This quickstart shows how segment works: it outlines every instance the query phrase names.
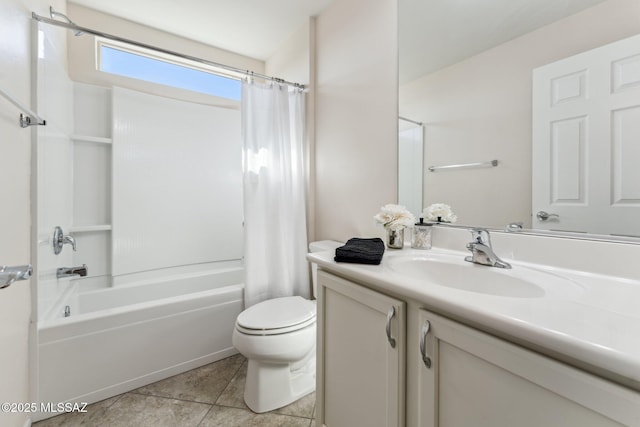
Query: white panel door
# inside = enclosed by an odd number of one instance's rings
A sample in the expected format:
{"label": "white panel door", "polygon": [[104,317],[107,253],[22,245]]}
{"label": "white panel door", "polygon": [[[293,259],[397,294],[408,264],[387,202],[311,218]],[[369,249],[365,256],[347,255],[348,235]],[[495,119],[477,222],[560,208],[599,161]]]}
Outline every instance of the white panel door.
{"label": "white panel door", "polygon": [[157,269],[219,261],[237,260],[242,257],[242,181],[240,112],[236,110],[226,109],[175,100],[119,88],[113,88],[113,182],[112,193],[113,250],[112,267],[114,276]]}
{"label": "white panel door", "polygon": [[[533,73],[533,168],[532,186],[533,228],[606,234],[640,236],[640,36],[635,36],[536,69]],[[537,213],[542,211],[552,215],[547,220],[538,218]]]}

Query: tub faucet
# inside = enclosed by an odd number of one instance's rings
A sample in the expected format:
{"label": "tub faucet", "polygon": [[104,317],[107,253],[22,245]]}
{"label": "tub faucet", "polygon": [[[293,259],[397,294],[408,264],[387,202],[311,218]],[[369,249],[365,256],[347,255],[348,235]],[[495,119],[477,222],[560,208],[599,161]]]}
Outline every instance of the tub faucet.
{"label": "tub faucet", "polygon": [[81,265],[83,266],[77,267],[62,267],[57,269],[56,273],[56,277],[58,278],[70,277],[75,276],[86,277],[88,272],[86,264]]}
{"label": "tub faucet", "polygon": [[473,228],[471,231],[473,241],[467,244],[466,248],[472,252],[472,255],[465,257],[465,261],[483,265],[508,269],[512,268],[510,264],[500,259],[493,251],[491,244],[489,231],[482,228]]}

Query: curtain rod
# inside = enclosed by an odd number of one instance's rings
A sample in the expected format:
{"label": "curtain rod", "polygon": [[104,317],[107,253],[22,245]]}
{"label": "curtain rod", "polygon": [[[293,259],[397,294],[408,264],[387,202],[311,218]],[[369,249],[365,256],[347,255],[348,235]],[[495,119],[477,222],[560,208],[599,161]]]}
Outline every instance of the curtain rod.
{"label": "curtain rod", "polygon": [[[81,33],[86,33],[116,41],[126,43],[147,49],[154,50],[166,54],[175,56],[192,61],[203,64],[220,68],[237,73],[245,74],[248,78],[255,77],[294,87],[301,89],[305,89],[305,85],[299,83],[291,82],[278,78],[235,67],[180,53],[124,38],[77,25],[70,20],[68,23],[45,17],[32,12],[32,19],[44,23],[69,29]],[[60,12],[55,12],[52,8],[50,9],[52,16],[63,16]]]}

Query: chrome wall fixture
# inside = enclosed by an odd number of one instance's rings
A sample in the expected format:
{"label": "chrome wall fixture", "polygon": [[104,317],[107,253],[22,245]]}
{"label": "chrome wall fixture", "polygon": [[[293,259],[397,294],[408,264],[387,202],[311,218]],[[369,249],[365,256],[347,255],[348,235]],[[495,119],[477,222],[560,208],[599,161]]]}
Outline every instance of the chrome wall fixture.
{"label": "chrome wall fixture", "polygon": [[429,172],[434,172],[443,170],[462,169],[477,168],[498,167],[498,160],[492,160],[485,162],[480,162],[461,164],[448,165],[440,166],[432,166],[428,167]]}
{"label": "chrome wall fixture", "polygon": [[61,253],[64,244],[70,244],[75,252],[76,250],[76,242],[74,238],[69,235],[65,235],[61,227],[56,225],[54,232],[52,241],[54,252],[57,255]]}
{"label": "chrome wall fixture", "polygon": [[[52,6],[50,6],[49,11],[51,19],[54,19],[58,17],[62,18],[68,22],[66,23],[77,26],[77,24],[73,21],[66,15],[60,12],[55,11]],[[77,31],[73,34],[76,36],[80,36],[84,33],[81,31]]]}
{"label": "chrome wall fixture", "polygon": [[22,104],[15,98],[0,88],[0,95],[6,99],[20,110],[24,112],[19,115],[19,123],[20,127],[24,128],[35,125],[46,125],[46,121],[38,115]]}
{"label": "chrome wall fixture", "polygon": [[59,280],[60,278],[73,277],[86,277],[88,272],[86,264],[81,265],[83,266],[75,267],[63,267],[57,268],[56,272],[56,276]]}
{"label": "chrome wall fixture", "polygon": [[6,288],[16,281],[28,280],[31,276],[32,272],[32,268],[31,263],[27,265],[15,266],[0,266],[0,289]]}

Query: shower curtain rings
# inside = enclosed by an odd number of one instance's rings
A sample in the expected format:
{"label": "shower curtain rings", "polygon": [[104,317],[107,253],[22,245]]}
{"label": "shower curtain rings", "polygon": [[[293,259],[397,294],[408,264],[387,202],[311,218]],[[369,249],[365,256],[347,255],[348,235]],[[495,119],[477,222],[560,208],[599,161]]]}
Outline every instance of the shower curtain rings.
{"label": "shower curtain rings", "polygon": [[249,84],[253,84],[254,82],[254,72],[249,70],[246,70],[246,72],[245,81]]}

